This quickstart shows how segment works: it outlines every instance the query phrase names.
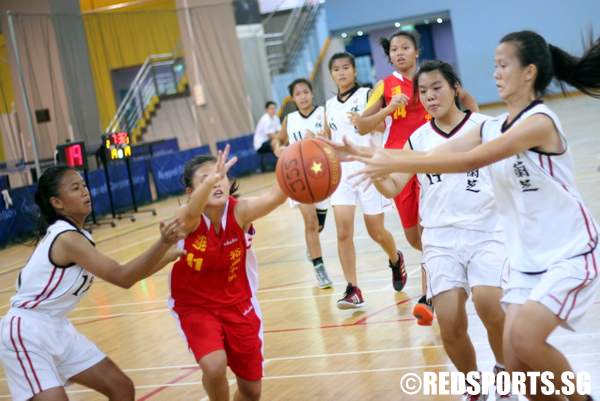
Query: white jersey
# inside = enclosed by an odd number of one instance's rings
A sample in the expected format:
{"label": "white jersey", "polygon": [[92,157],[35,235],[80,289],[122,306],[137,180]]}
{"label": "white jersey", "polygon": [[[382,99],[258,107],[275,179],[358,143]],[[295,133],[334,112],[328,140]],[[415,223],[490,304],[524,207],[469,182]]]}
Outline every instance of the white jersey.
{"label": "white jersey", "polygon": [[289,144],[292,144],[301,140],[305,137],[307,131],[311,131],[315,134],[323,130],[324,125],[324,107],[320,106],[314,108],[310,114],[306,116],[302,115],[298,110],[287,115],[287,132]]}
{"label": "white jersey", "polygon": [[512,126],[518,124],[534,114],[544,114],[552,120],[562,140],[566,150],[560,154],[552,154],[531,150],[523,152],[493,164],[490,168],[499,212],[503,222],[511,269],[527,273],[543,272],[558,261],[590,253],[596,248],[598,241],[597,224],[582,199],[575,185],[572,160],[560,122],[556,114],[538,100],[533,102],[516,117],[511,124],[506,124],[508,114],[506,113],[483,123],[481,130],[482,143],[488,142],[498,137]]}
{"label": "white jersey", "polygon": [[336,142],[341,143],[345,137],[357,145],[366,146],[370,146],[370,139],[373,139],[378,145],[382,145],[382,134],[372,134],[360,135],[357,128],[353,125],[347,113],[354,112],[361,114],[365,110],[368,99],[369,88],[363,87],[357,87],[354,91],[345,101],[341,101],[338,96],[331,97],[326,103],[327,122],[331,131],[332,140]]}
{"label": "white jersey", "polygon": [[65,220],[59,219],[49,227],[46,234],[39,242],[30,258],[20,273],[17,280],[17,293],[11,298],[10,303],[11,308],[32,310],[54,317],[60,318],[64,317],[76,306],[95,280],[93,275],[78,265],[60,266],[52,262],[50,255],[51,248],[58,236],[68,231],[76,231],[82,234],[94,245],[91,234],[84,230],[79,229],[71,223]]}
{"label": "white jersey", "polygon": [[[425,228],[453,227],[490,232],[501,231],[500,227],[488,168],[484,168],[465,173],[445,174],[416,174],[421,187],[419,207],[419,215],[421,219],[421,225]],[[407,141],[409,145],[414,151],[427,152],[453,138],[463,135],[472,128],[477,127],[484,121],[491,117],[468,111],[462,120],[449,134],[437,127],[433,119],[416,130]]]}

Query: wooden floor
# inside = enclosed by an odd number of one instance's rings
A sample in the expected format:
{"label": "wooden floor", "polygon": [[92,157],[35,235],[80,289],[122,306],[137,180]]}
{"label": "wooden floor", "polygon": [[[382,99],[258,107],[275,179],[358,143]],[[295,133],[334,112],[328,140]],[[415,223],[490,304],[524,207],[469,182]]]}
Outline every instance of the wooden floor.
{"label": "wooden floor", "polygon": [[[385,255],[367,235],[362,219],[357,219],[356,242],[360,286],[366,299],[366,307],[359,312],[337,310],[335,302],[346,288],[336,250],[334,220],[331,212],[321,237],[326,265],[335,283],[334,290],[320,290],[315,287],[312,266],[307,262],[300,214],[285,205],[256,223],[257,235],[254,245],[260,264],[260,289],[258,293],[264,315],[265,329],[265,374],[262,400],[397,400],[409,398],[400,391],[399,381],[404,373],[452,369],[441,345],[438,327],[418,327],[411,315],[412,306],[420,293],[419,256],[405,241],[395,210],[386,214],[386,223],[408,260],[409,280],[406,290],[398,294],[393,291]],[[137,400],[170,401],[207,399],[201,385],[201,375],[181,338],[175,321],[167,308],[169,266],[156,275],[137,284],[127,292],[98,279],[85,299],[70,317],[77,328],[95,342],[132,377],[137,388]],[[582,96],[548,102],[562,119],[575,159],[579,187],[596,217],[600,217],[600,117],[600,103]],[[121,220],[116,228],[101,228],[93,233],[99,249],[119,261],[125,261],[136,255],[158,237],[158,220],[172,216],[179,200],[174,198],[156,204],[160,216],[141,215],[135,223]],[[600,393],[600,307],[597,301],[587,315],[588,326],[578,334],[560,330],[552,336],[552,343],[567,354],[576,369],[591,372],[596,395]],[[31,252],[30,246],[18,245],[0,251],[0,314],[5,312],[19,270]],[[473,314],[473,307],[469,304],[470,318],[469,330],[477,351],[480,370],[492,370],[493,360],[482,325]],[[257,193],[274,183],[273,173],[242,179],[241,186],[243,196]],[[68,391],[72,400],[101,400],[99,395],[77,386],[69,386]],[[10,398],[3,374],[0,383],[0,398]],[[494,116],[499,110],[486,110]],[[415,396],[410,398],[425,399],[431,397]]]}

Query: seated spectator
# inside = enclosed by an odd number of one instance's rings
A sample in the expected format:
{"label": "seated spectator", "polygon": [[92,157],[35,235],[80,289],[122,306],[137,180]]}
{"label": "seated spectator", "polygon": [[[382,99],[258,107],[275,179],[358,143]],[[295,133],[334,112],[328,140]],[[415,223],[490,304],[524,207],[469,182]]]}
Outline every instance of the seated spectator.
{"label": "seated spectator", "polygon": [[272,101],[267,101],[265,105],[265,114],[260,119],[256,127],[254,135],[254,148],[259,155],[261,167],[261,172],[267,171],[266,160],[269,154],[273,155],[273,151],[271,145],[271,139],[280,132],[281,126],[280,120],[276,113],[276,103]]}

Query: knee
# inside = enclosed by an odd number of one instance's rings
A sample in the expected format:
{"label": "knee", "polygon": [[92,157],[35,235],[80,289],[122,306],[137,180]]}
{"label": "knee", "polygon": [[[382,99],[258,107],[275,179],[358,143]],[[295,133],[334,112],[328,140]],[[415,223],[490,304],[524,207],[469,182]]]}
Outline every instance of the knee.
{"label": "knee", "polygon": [[516,318],[508,331],[508,342],[513,353],[520,360],[529,360],[532,354],[538,352],[536,348],[537,342],[530,324],[523,319]]}
{"label": "knee", "polygon": [[368,228],[368,233],[372,240],[378,243],[382,243],[384,239],[384,230],[386,230],[382,227],[379,227],[375,228]]}
{"label": "knee", "polygon": [[135,389],[133,381],[127,376],[124,374],[118,377],[112,378],[110,382],[109,394],[107,394],[110,400],[124,400],[131,401],[135,400]]}
{"label": "knee", "polygon": [[203,373],[203,379],[210,381],[219,381],[226,377],[226,372],[227,366],[226,362],[218,361],[213,361],[201,364],[201,368]]}
{"label": "knee", "polygon": [[438,315],[438,320],[440,327],[440,331],[442,338],[445,343],[450,344],[462,341],[467,334],[468,325],[466,321],[462,321],[462,319],[441,319]]}
{"label": "knee", "polygon": [[349,228],[344,227],[340,227],[337,231],[337,238],[338,242],[342,242],[351,241],[353,236],[352,230]]}
{"label": "knee", "polygon": [[405,236],[410,246],[417,250],[422,250],[422,247],[421,238],[418,230],[411,230],[409,231],[405,231]]}
{"label": "knee", "polygon": [[307,219],[305,222],[305,231],[308,233],[314,234],[318,234],[319,230],[319,226],[318,221],[315,216],[315,218]]}
{"label": "knee", "polygon": [[505,315],[500,304],[500,300],[483,296],[479,292],[477,295],[474,291],[473,296],[473,301],[478,315],[486,327],[494,327],[501,332],[504,324]]}
{"label": "knee", "polygon": [[248,384],[241,386],[239,386],[238,390],[243,396],[245,400],[256,401],[260,400],[261,394],[261,386],[260,382],[256,383]]}

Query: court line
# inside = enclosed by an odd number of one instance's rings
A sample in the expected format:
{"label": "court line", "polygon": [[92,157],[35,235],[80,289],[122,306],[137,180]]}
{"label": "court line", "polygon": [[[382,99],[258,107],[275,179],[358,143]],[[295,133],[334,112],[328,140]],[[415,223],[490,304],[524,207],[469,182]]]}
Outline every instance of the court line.
{"label": "court line", "polygon": [[166,389],[171,385],[173,385],[189,376],[194,373],[200,370],[199,365],[191,368],[187,368],[189,371],[173,379],[162,386],[157,387],[157,388],[143,396],[137,399],[137,401],[144,401],[149,399]]}
{"label": "court line", "polygon": [[[414,370],[433,369],[447,367],[452,367],[452,362],[442,364],[438,364],[416,365],[401,367],[366,369],[339,371],[316,372],[288,375],[284,375],[264,376],[262,381],[292,379],[333,376],[372,373],[392,372],[399,371]],[[195,385],[202,385],[201,381],[180,382],[182,374],[176,378],[165,384],[151,384],[135,386],[136,390],[141,389],[160,388],[162,391],[168,388]],[[600,352],[591,353],[586,352],[565,354],[566,357],[570,357],[589,356],[594,357],[600,355]],[[94,392],[94,390],[88,389],[76,390],[66,392],[70,394]],[[188,369],[192,372],[186,372],[184,378],[198,370],[200,368],[195,367]],[[486,360],[477,362],[480,364],[491,364],[496,362],[493,360]],[[146,395],[136,401],[144,401],[151,397]],[[0,395],[0,398],[10,398],[10,395]],[[229,382],[234,381],[230,379]]]}
{"label": "court line", "polygon": [[[85,310],[102,309],[113,307],[131,306],[166,303],[168,299],[163,299],[159,300],[150,300],[126,303],[114,304],[107,304],[76,308],[73,312],[81,311]],[[269,298],[263,300],[259,299],[259,303],[271,303],[279,301],[296,300],[329,297],[335,294],[325,289],[324,291],[328,291],[327,293],[314,295],[314,294],[303,296],[280,298]],[[293,285],[293,283],[289,283],[280,288],[274,288],[272,287],[265,290],[259,289],[257,293],[263,293],[288,290],[303,289],[313,289],[318,287],[313,285],[309,286],[293,287],[289,287],[286,285]],[[371,279],[361,280],[361,283],[370,283],[384,281],[388,281],[390,278],[375,278]],[[365,293],[381,292],[390,289],[389,284],[388,286],[378,289],[367,291]],[[415,269],[407,272],[410,277],[420,269]],[[346,284],[346,280],[334,282],[334,285],[339,285]],[[419,286],[415,284],[405,287],[403,291]],[[311,282],[314,280],[306,280],[302,282]],[[10,305],[2,305],[0,309],[8,306]],[[82,320],[80,316],[78,320]]]}
{"label": "court line", "polygon": [[[371,350],[355,351],[300,355],[273,357],[264,359],[265,364],[273,362],[299,360],[347,356],[387,353],[413,351],[444,348],[442,344],[435,344],[431,345],[403,347],[383,348]],[[183,369],[191,369],[199,366],[195,364],[187,364],[183,365],[168,365],[138,368],[127,368],[121,369],[125,372],[140,372],[166,370]],[[550,336],[551,343],[555,340],[570,339],[574,337],[595,337],[600,336],[600,332],[596,333],[571,333],[560,335]],[[481,342],[473,342],[474,347],[486,346],[489,344],[485,341]],[[0,381],[6,381],[6,378],[0,378]],[[582,353],[582,355],[594,355],[587,353]]]}

